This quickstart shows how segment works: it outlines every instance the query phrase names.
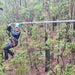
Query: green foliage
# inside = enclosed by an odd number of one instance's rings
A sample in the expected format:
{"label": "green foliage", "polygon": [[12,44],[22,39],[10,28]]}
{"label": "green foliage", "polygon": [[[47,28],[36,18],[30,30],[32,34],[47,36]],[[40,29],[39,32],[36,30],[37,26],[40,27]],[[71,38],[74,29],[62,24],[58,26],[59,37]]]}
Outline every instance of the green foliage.
{"label": "green foliage", "polygon": [[36,12],[41,11],[42,5],[42,3],[38,4],[40,5],[35,5],[33,9],[34,9]]}
{"label": "green foliage", "polygon": [[44,20],[44,19],[46,16],[44,12],[40,17],[40,20]]}
{"label": "green foliage", "polygon": [[1,3],[0,1],[0,7],[4,6],[3,5],[2,1]]}
{"label": "green foliage", "polygon": [[20,43],[24,46],[25,49],[28,45],[28,42],[24,42]]}
{"label": "green foliage", "polygon": [[[51,56],[54,52],[54,58],[58,59],[57,56],[60,58],[59,61],[64,56],[68,55],[70,53],[70,49],[73,50],[75,50],[75,43],[66,43],[66,47],[65,44],[66,40],[65,41],[66,34],[66,30],[67,26],[66,23],[61,23],[63,24],[58,24],[57,32],[57,36],[53,36],[53,38],[49,37],[48,36],[48,41],[47,39],[46,44],[49,46],[45,46],[45,30],[43,26],[42,28],[37,25],[33,26],[30,24],[25,26],[27,27],[22,26],[26,29],[27,33],[23,32],[22,33],[21,38],[22,46],[19,46],[15,49],[19,50],[15,53],[15,58],[11,60],[13,64],[14,68],[14,70],[16,73],[16,75],[22,75],[26,73],[28,73],[28,72],[30,68],[30,66],[39,66],[38,65],[40,61],[39,60],[43,61],[44,65],[45,63],[45,51],[43,50],[47,49],[51,50],[50,54]],[[25,8],[25,4],[24,0],[22,0],[22,5],[19,5],[19,1],[18,0],[14,0],[10,1],[10,0],[5,1],[1,0],[0,4],[1,8],[2,6],[4,10],[2,13],[7,16],[6,17],[6,18],[1,14],[0,17],[0,52],[2,52],[3,47],[3,43],[5,43],[2,36],[5,35],[5,39],[6,37],[8,41],[8,37],[5,34],[5,30],[2,30],[5,28],[6,24],[6,19],[12,21],[13,22],[21,22],[36,21],[45,20],[46,15],[45,10],[46,6],[45,8],[46,2],[49,6],[49,11],[47,13],[47,17],[48,15],[50,19],[48,20],[52,20],[53,16],[54,17],[57,19],[55,20],[60,19],[70,19],[71,17],[70,11],[68,15],[68,11],[69,3],[68,3],[64,0],[62,0],[62,2],[58,0],[53,1],[53,0],[45,2],[42,2],[45,0],[33,0],[35,1],[31,0],[26,0],[27,2],[27,8]],[[61,75],[70,75],[74,72],[73,68],[74,70],[74,67],[69,67],[69,65],[64,65],[65,67]],[[62,67],[58,64],[56,65],[53,63],[52,65],[56,67],[54,68],[58,70],[57,71],[56,75],[60,75],[61,69],[58,67]],[[69,30],[67,34],[71,37],[73,33],[74,37],[75,35],[75,31]],[[32,50],[28,51],[31,53],[27,53],[27,52],[26,48],[27,49],[31,48],[32,47],[36,50]],[[2,72],[2,70],[3,70],[1,66],[0,67],[0,75],[4,74]],[[51,71],[47,73],[49,74],[47,75],[49,75],[54,72]],[[28,38],[32,38],[31,42],[28,41]],[[2,58],[1,54],[0,57],[0,63],[2,59]],[[65,48],[64,53],[63,51],[65,45]],[[61,55],[62,53],[62,57],[61,57],[58,55]],[[50,32],[49,29],[48,32]],[[59,53],[58,51],[59,49]],[[30,58],[29,56],[30,54]],[[52,2],[54,3],[51,3]],[[32,62],[32,65],[31,64]],[[72,71],[73,69],[73,71],[73,72]]]}
{"label": "green foliage", "polygon": [[73,30],[71,29],[69,29],[68,33],[70,37],[73,35]]}
{"label": "green foliage", "polygon": [[58,63],[55,68],[55,69],[60,67],[60,65]]}
{"label": "green foliage", "polygon": [[13,65],[15,69],[13,70],[17,73],[19,73],[16,75],[21,74],[28,73],[29,67],[28,69],[29,64],[28,66],[29,62],[27,59],[27,58],[26,54],[27,56],[26,52],[27,54],[26,50],[22,51],[24,50],[20,50],[16,52],[18,53],[15,54],[15,57],[12,61]]}
{"label": "green foliage", "polygon": [[40,52],[35,52],[33,53],[32,54],[32,58],[30,58],[34,61],[32,62],[33,66],[37,66],[39,63],[38,59],[37,61],[37,56],[39,53]]}
{"label": "green foliage", "polygon": [[1,63],[3,56],[2,58],[3,50],[3,49],[4,37],[2,34],[2,32],[0,32],[0,63]]}
{"label": "green foliage", "polygon": [[35,39],[36,41],[37,37],[37,26],[33,26],[35,27],[32,27],[32,34],[31,38]]}
{"label": "green foliage", "polygon": [[3,73],[3,69],[1,65],[0,66],[0,75],[7,75]]}
{"label": "green foliage", "polygon": [[73,42],[68,45],[68,47],[72,50],[70,51],[74,51],[75,49],[75,43]]}
{"label": "green foliage", "polygon": [[57,29],[58,36],[57,34],[57,39],[61,38],[59,39],[61,39],[65,38],[67,25],[64,23],[62,23],[59,28],[59,25]]}
{"label": "green foliage", "polygon": [[75,69],[74,71],[75,66],[74,66],[67,64],[65,67],[65,71],[64,69],[62,74],[65,75],[71,75],[75,74]]}
{"label": "green foliage", "polygon": [[46,44],[50,47],[52,47],[52,44],[56,42],[56,40],[54,39],[52,40],[51,38],[47,38],[49,39],[46,41]]}
{"label": "green foliage", "polygon": [[73,32],[73,36],[75,37],[75,29]]}
{"label": "green foliage", "polygon": [[54,17],[58,15],[58,11],[56,11],[60,8],[58,6],[54,7],[55,6],[50,6],[50,13],[52,17]]}
{"label": "green foliage", "polygon": [[21,14],[25,14],[27,11],[29,9],[22,6],[19,6],[19,13]]}

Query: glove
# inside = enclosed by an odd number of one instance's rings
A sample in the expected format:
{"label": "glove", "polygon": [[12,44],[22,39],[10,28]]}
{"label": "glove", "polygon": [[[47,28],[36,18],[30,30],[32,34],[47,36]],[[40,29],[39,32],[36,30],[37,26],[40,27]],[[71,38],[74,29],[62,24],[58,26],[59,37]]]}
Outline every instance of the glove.
{"label": "glove", "polygon": [[8,24],[8,26],[11,26],[11,24]]}

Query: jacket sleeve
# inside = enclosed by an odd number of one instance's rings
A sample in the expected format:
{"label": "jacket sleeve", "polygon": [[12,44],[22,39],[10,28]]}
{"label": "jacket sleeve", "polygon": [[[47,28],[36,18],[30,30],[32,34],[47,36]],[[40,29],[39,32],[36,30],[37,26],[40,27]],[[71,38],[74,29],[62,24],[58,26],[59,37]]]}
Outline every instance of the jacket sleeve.
{"label": "jacket sleeve", "polygon": [[11,26],[7,26],[7,29],[10,33],[12,31],[12,27]]}
{"label": "jacket sleeve", "polygon": [[15,30],[11,30],[11,34],[14,36],[20,35],[21,31],[15,32]]}

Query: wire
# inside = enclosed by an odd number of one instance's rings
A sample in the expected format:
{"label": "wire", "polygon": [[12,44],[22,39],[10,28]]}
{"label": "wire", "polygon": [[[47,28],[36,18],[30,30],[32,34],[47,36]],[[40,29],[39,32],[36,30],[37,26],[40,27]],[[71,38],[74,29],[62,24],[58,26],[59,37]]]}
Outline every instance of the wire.
{"label": "wire", "polygon": [[[44,21],[32,22],[21,22],[18,24],[43,24],[46,23],[44,24],[51,23],[64,23],[73,22],[71,23],[75,22],[75,20],[62,20],[58,21]],[[17,23],[9,23],[13,25]]]}
{"label": "wire", "polygon": [[[70,1],[64,1],[52,2],[51,3],[51,0],[49,4],[60,4],[58,3],[64,4],[69,3],[74,3]],[[61,2],[62,2],[63,3],[61,3]]]}

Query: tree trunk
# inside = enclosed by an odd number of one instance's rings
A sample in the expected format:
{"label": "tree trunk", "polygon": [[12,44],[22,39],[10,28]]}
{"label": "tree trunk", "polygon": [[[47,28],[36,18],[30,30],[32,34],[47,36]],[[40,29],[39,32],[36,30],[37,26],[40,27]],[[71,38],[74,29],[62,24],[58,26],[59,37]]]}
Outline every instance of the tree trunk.
{"label": "tree trunk", "polygon": [[[55,30],[55,26],[57,26],[57,23],[53,23],[53,32]],[[57,18],[55,17],[53,17],[53,21],[56,21]]]}
{"label": "tree trunk", "polygon": [[[46,57],[45,64],[45,72],[48,72],[50,68],[49,69],[50,65],[50,49],[46,48],[45,53],[45,59]],[[51,1],[48,0],[43,1],[45,2],[45,7],[46,19],[47,21],[50,20],[49,6],[49,4],[47,4]],[[46,23],[45,32],[45,46],[48,47],[48,45],[46,43],[47,39],[48,41],[47,30],[47,25]]]}
{"label": "tree trunk", "polygon": [[[50,51],[51,50],[47,49],[45,51],[45,59],[46,57],[45,64],[45,72],[49,71],[50,61]],[[46,44],[46,42],[48,38],[47,34],[47,30],[45,30],[45,42]],[[49,45],[45,44],[45,46],[47,47]]]}
{"label": "tree trunk", "polygon": [[17,11],[16,9],[17,12],[16,13],[17,22],[19,22],[19,17],[18,6],[16,6]]}
{"label": "tree trunk", "polygon": [[66,30],[66,34],[67,42],[71,42],[71,40],[69,36],[68,32],[70,28],[70,23],[66,23],[67,27]]}
{"label": "tree trunk", "polygon": [[75,23],[73,23],[73,30],[75,30]]}
{"label": "tree trunk", "polygon": [[[74,5],[73,8],[73,19],[75,19],[75,2],[74,4],[75,0],[73,0]],[[73,23],[73,30],[75,30],[75,23]]]}
{"label": "tree trunk", "polygon": [[71,0],[71,10],[70,8],[71,12],[71,19],[73,19],[73,8],[74,4],[73,6],[73,0]]}
{"label": "tree trunk", "polygon": [[25,8],[27,8],[27,4],[26,0],[25,1]]}
{"label": "tree trunk", "polygon": [[16,5],[16,0],[14,0],[14,1]]}
{"label": "tree trunk", "polygon": [[21,0],[19,1],[20,3],[20,7],[21,5]]}

